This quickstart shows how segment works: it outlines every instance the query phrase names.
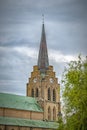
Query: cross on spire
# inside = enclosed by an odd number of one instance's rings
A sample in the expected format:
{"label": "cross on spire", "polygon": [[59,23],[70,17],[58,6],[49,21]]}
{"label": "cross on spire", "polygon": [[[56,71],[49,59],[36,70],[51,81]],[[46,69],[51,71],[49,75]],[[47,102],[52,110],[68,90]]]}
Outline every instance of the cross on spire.
{"label": "cross on spire", "polygon": [[42,22],[44,25],[44,14],[42,14]]}

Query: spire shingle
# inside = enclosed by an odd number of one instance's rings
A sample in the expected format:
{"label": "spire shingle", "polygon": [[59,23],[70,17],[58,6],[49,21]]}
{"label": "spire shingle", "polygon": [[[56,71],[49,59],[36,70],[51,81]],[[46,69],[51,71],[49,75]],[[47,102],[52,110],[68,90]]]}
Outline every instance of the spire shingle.
{"label": "spire shingle", "polygon": [[45,72],[48,68],[49,64],[48,55],[47,49],[46,38],[45,31],[44,22],[42,25],[42,30],[41,39],[39,52],[38,59],[38,66],[41,72]]}

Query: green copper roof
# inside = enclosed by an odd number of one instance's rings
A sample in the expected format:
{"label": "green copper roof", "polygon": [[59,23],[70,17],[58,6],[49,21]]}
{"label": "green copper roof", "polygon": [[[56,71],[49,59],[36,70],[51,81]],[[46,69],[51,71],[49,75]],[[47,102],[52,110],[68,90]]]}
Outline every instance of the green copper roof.
{"label": "green copper roof", "polygon": [[56,129],[58,128],[58,123],[54,122],[50,122],[38,120],[32,120],[26,119],[14,118],[4,117],[0,117],[0,124],[3,125],[8,125],[21,126],[31,127],[42,128]]}
{"label": "green copper roof", "polygon": [[39,112],[43,112],[43,111],[37,102],[35,98],[23,96],[20,96],[12,94],[0,93],[0,107],[5,108],[13,108],[22,110],[26,110]]}

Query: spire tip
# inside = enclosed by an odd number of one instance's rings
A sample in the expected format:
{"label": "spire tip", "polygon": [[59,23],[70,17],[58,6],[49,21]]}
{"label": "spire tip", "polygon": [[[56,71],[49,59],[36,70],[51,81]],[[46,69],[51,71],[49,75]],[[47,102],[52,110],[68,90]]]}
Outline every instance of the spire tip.
{"label": "spire tip", "polygon": [[44,14],[42,14],[42,22],[44,25]]}

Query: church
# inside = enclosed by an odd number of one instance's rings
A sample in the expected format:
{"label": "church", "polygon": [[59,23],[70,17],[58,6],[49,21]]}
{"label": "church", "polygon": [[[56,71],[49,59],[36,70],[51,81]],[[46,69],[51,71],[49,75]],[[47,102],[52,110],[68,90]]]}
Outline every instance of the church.
{"label": "church", "polygon": [[49,64],[48,52],[46,39],[45,26],[43,21],[42,26],[42,31],[40,45],[38,57],[37,65],[33,66],[33,70],[26,86],[26,96],[22,96],[11,94],[4,93],[0,93],[0,130],[45,130],[56,129],[58,128],[58,124],[57,122],[59,113],[61,112],[60,101],[60,84],[58,83],[58,79],[56,76],[56,74],[53,69],[53,66]]}

